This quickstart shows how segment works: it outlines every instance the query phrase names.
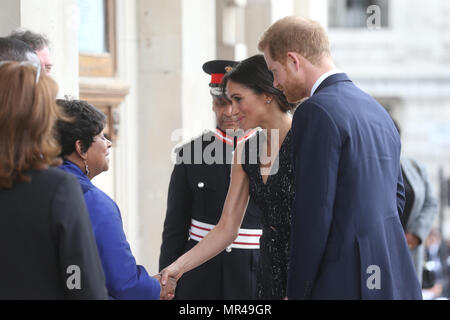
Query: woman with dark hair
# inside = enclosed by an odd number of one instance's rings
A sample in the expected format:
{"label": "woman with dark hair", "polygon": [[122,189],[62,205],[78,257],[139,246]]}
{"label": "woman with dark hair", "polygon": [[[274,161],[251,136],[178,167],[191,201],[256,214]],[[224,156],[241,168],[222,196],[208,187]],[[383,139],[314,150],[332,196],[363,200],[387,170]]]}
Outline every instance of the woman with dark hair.
{"label": "woman with dark hair", "polygon": [[105,281],[90,222],[79,184],[73,176],[51,167],[61,163],[58,157],[60,150],[58,143],[54,138],[54,123],[61,115],[55,103],[58,85],[49,77],[40,74],[40,64],[9,62],[0,62],[0,218],[0,250],[2,258],[0,265],[0,299],[106,299]]}
{"label": "woman with dark hair", "polygon": [[77,178],[81,186],[89,213],[100,257],[105,275],[109,298],[115,299],[159,299],[160,295],[159,279],[151,278],[143,266],[137,265],[126,238],[123,228],[120,210],[115,202],[107,195],[91,183],[92,178],[109,169],[109,151],[112,143],[103,135],[107,117],[93,106],[84,101],[77,101],[57,100],[57,104],[61,107],[65,114],[72,118],[71,122],[60,120],[57,124],[58,134],[62,149],[61,155],[65,161],[61,167],[64,171],[71,173]]}
{"label": "woman with dark hair", "polygon": [[225,249],[236,238],[250,196],[262,212],[263,234],[260,239],[260,259],[257,275],[257,291],[259,299],[282,299],[286,296],[291,204],[294,196],[291,154],[291,128],[292,118],[288,112],[294,108],[289,104],[281,91],[273,87],[273,75],[268,69],[263,55],[256,55],[245,60],[224,77],[223,85],[233,107],[239,109],[239,119],[241,128],[247,130],[258,127],[264,129],[243,144],[237,146],[233,161],[230,186],[219,223],[199,244],[179,258],[171,265],[162,271],[162,280],[163,286],[168,275],[179,279],[184,273],[201,264]]}

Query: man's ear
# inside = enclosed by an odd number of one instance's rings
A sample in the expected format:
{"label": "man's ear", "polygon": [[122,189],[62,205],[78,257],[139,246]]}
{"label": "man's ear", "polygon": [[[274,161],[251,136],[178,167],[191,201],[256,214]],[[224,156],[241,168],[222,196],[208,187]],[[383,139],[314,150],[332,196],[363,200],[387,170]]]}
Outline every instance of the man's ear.
{"label": "man's ear", "polygon": [[76,152],[79,156],[81,159],[86,160],[87,158],[87,156],[85,152],[82,152],[82,144],[80,140],[78,140],[75,142],[75,146]]}
{"label": "man's ear", "polygon": [[288,52],[287,54],[287,58],[286,62],[287,66],[292,65],[295,69],[295,71],[299,71],[299,70],[301,66],[301,61],[297,53],[293,52]]}

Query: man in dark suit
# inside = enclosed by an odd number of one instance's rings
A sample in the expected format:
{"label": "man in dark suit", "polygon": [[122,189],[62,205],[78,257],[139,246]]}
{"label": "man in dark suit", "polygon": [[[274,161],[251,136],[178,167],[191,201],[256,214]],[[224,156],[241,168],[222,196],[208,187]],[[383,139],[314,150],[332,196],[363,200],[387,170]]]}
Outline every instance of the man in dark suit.
{"label": "man in dark suit", "polygon": [[[184,253],[196,245],[219,221],[229,186],[232,154],[236,145],[248,137],[243,136],[239,137],[234,133],[238,126],[237,116],[233,111],[231,104],[223,93],[220,85],[222,78],[237,62],[231,61],[214,60],[204,64],[203,70],[211,76],[210,90],[217,127],[215,131],[206,131],[199,137],[176,149],[177,161],[172,174],[169,187],[166,217],[164,227],[159,266],[161,271]],[[260,210],[250,201],[239,235],[232,245],[213,259],[184,275],[178,282],[174,299],[256,299],[256,269],[259,257],[259,237],[262,233],[260,222]]]}
{"label": "man in dark suit", "polygon": [[408,250],[399,217],[403,210],[405,200],[400,165],[400,141],[398,133],[388,113],[371,97],[356,87],[346,75],[335,68],[331,57],[327,33],[318,23],[298,17],[285,17],[269,27],[259,43],[259,49],[263,51],[269,68],[274,73],[274,86],[283,90],[290,103],[303,101],[296,110],[293,121],[293,155],[296,193],[292,208],[291,246],[287,296],[292,299],[421,299],[421,291]]}

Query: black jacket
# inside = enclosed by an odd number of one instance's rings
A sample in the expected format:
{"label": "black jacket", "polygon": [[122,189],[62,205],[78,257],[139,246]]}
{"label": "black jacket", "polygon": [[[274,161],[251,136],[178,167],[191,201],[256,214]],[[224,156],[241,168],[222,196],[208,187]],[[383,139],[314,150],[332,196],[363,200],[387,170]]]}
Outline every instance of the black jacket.
{"label": "black jacket", "polygon": [[0,189],[0,299],[107,299],[105,281],[89,217],[79,183],[75,178],[59,169],[52,168],[45,170],[34,170],[30,172],[31,183],[16,183],[12,189]]}
{"label": "black jacket", "polygon": [[[171,178],[169,188],[166,217],[164,227],[160,258],[160,270],[169,265],[185,252],[195,246],[198,242],[190,238],[190,228],[192,219],[216,226],[220,218],[230,182],[231,165],[224,161],[232,156],[233,146],[222,142],[210,131],[196,139],[176,150],[179,162],[184,155],[184,159],[191,157],[191,164],[181,163],[175,165]],[[217,256],[198,267],[184,274],[177,284],[176,299],[256,299],[256,269],[259,257],[259,249],[241,249],[233,248],[224,251]],[[194,144],[202,145],[202,151],[208,153],[214,147],[223,149],[223,164],[219,163],[207,164],[194,164]],[[250,200],[241,229],[261,229],[260,216],[260,210]]]}

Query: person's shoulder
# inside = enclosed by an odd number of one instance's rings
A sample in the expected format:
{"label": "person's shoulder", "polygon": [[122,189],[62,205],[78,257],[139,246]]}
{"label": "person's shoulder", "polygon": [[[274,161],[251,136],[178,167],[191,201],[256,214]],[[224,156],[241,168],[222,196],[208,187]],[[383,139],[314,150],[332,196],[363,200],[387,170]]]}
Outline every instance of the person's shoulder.
{"label": "person's shoulder", "polygon": [[308,130],[316,132],[326,132],[330,135],[334,135],[337,140],[342,140],[343,135],[342,126],[343,121],[341,116],[338,114],[336,109],[331,108],[326,104],[321,104],[315,96],[305,101],[299,105],[294,114],[292,122],[292,139],[295,140],[298,138],[298,133]]}
{"label": "person's shoulder", "polygon": [[76,185],[78,184],[77,179],[72,175],[66,172],[59,168],[55,167],[48,167],[50,168],[39,170],[33,170],[31,173],[32,181],[38,184],[43,184],[49,187],[54,185],[58,185],[62,184],[69,185],[76,183]]}
{"label": "person's shoulder", "polygon": [[190,147],[193,143],[208,140],[206,139],[211,138],[216,134],[212,131],[207,129],[201,133],[192,137],[187,140],[180,143],[176,146],[176,149]]}
{"label": "person's shoulder", "polygon": [[42,201],[51,201],[54,205],[61,206],[61,201],[66,202],[70,202],[72,206],[74,202],[78,202],[83,200],[82,191],[79,183],[74,176],[56,167],[50,167],[45,169],[31,170],[30,175],[31,181],[25,185],[26,189],[32,192],[32,199],[42,199]]}
{"label": "person's shoulder", "polygon": [[203,146],[203,142],[207,141],[211,141],[213,137],[215,134],[213,131],[209,130],[204,130],[202,133],[178,144],[174,147],[173,152],[177,157],[183,157],[183,153],[187,151],[188,150],[192,150],[195,145],[199,144]]}
{"label": "person's shoulder", "polygon": [[301,116],[306,116],[311,114],[315,114],[317,116],[321,118],[328,119],[332,120],[334,117],[334,113],[329,103],[327,103],[322,99],[320,94],[316,94],[302,102],[297,108],[294,114],[293,119],[293,123],[296,123]]}
{"label": "person's shoulder", "polygon": [[113,199],[98,187],[94,186],[88,190],[84,194],[85,200],[88,208],[95,208],[101,211],[114,211],[119,212],[119,208]]}
{"label": "person's shoulder", "polygon": [[260,127],[256,127],[256,128],[249,130],[246,132],[242,140],[238,140],[237,147],[241,146],[242,145],[247,145],[253,143],[259,139],[266,137],[264,136],[264,132],[266,132]]}
{"label": "person's shoulder", "polygon": [[329,108],[333,102],[334,105],[335,104],[340,100],[334,95],[334,93],[330,94],[326,89],[328,89],[329,88],[325,88],[310,97],[300,104],[299,108],[296,109],[298,109],[301,107],[315,106],[325,110]]}
{"label": "person's shoulder", "polygon": [[103,191],[97,187],[95,186],[94,186],[85,192],[85,198],[88,199],[95,199],[95,200],[104,202],[109,203],[115,203],[114,200]]}
{"label": "person's shoulder", "polygon": [[257,164],[257,159],[259,155],[260,148],[263,144],[266,139],[263,128],[257,127],[246,133],[246,138],[238,143],[234,152],[235,156],[234,162],[241,165],[246,166],[250,164]]}
{"label": "person's shoulder", "polygon": [[425,164],[420,161],[409,157],[403,156],[401,158],[401,163],[403,167],[409,168],[413,168],[417,173],[423,177],[427,176],[427,172]]}

